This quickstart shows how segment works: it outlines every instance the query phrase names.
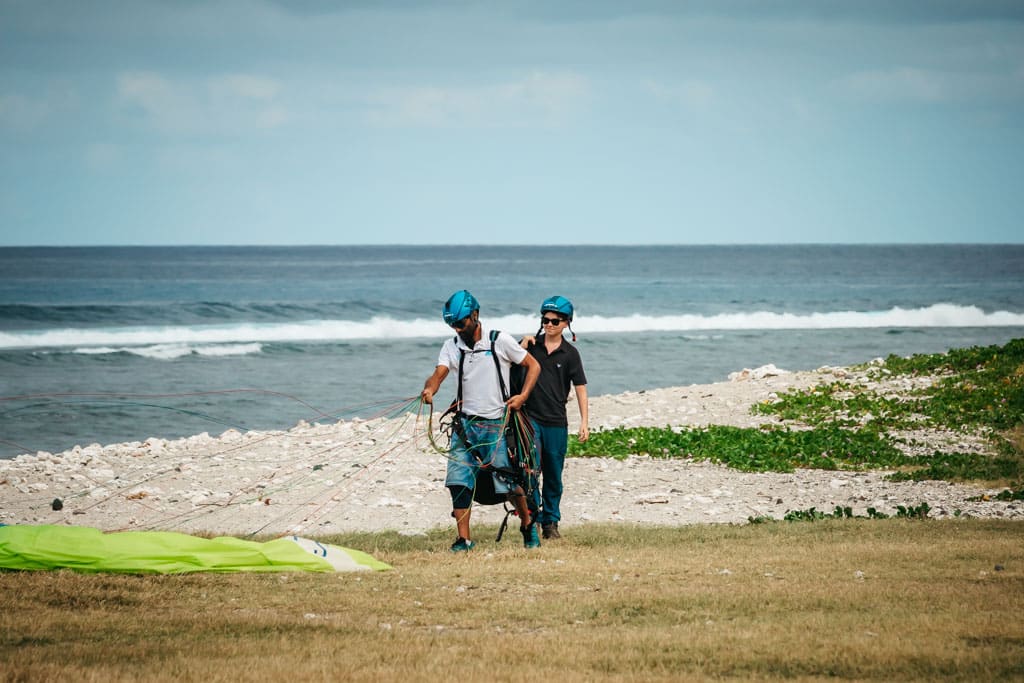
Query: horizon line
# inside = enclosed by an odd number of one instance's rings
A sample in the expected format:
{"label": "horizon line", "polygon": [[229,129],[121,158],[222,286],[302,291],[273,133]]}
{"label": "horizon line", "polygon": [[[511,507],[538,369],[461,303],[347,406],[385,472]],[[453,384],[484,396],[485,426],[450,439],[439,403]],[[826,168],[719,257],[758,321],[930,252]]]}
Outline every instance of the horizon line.
{"label": "horizon line", "polygon": [[725,243],[701,242],[595,243],[398,243],[189,243],[144,244],[140,243],[54,244],[0,244],[0,249],[77,249],[100,248],[318,248],[350,247],[383,248],[409,248],[413,247],[438,248],[572,248],[585,247],[608,248],[685,247],[887,247],[912,246],[916,247],[945,246],[1024,246],[1024,241],[1016,242],[908,242],[895,241],[891,242],[729,242]]}

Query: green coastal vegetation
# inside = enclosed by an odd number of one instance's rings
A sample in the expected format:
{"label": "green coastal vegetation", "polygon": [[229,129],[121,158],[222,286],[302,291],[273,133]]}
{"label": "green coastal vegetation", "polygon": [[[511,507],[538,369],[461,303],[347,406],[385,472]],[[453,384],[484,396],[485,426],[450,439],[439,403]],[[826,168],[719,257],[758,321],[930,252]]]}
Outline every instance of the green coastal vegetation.
{"label": "green coastal vegetation", "polygon": [[[711,461],[751,472],[786,472],[798,468],[845,470],[886,469],[893,480],[923,480],[970,481],[1004,489],[999,498],[1024,499],[1024,339],[1015,339],[1004,345],[952,350],[942,354],[919,354],[907,358],[891,355],[882,362],[851,368],[856,379],[831,381],[805,390],[794,390],[752,407],[754,414],[777,417],[778,422],[752,429],[713,425],[700,428],[618,428],[594,432],[586,444],[571,439],[569,455],[625,458],[632,454]],[[984,444],[983,452],[951,449],[947,444],[958,444],[958,435]],[[923,438],[924,433],[939,433],[951,437],[939,441]],[[901,379],[910,380],[911,389],[901,388]]]}

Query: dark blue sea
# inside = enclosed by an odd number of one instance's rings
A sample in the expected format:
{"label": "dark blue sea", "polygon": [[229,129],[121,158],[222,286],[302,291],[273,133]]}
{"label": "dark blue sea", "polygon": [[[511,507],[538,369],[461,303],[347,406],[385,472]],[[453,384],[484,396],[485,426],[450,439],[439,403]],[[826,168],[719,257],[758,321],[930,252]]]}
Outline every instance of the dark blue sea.
{"label": "dark blue sea", "polygon": [[511,247],[462,245],[401,247],[200,247],[0,248],[0,458],[37,450],[60,451],[76,445],[176,437],[228,429],[285,429],[298,422],[379,415],[418,394],[449,331],[440,319],[443,302],[453,290],[468,288],[481,301],[484,324],[520,335],[537,331],[539,302],[555,293],[569,297],[577,307],[575,325],[592,395],[725,380],[730,372],[771,363],[788,370],[864,362],[878,356],[944,351],[954,347],[999,344],[1024,335],[1024,245]]}

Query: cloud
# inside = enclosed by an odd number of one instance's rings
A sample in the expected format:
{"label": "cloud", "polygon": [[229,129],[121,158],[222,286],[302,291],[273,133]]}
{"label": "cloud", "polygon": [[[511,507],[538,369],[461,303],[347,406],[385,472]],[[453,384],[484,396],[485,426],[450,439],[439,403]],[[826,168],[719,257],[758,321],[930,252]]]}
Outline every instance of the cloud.
{"label": "cloud", "polygon": [[213,78],[209,80],[208,86],[211,93],[218,96],[237,97],[257,101],[274,101],[280,92],[280,86],[278,82],[269,78],[240,74],[235,74]]}
{"label": "cloud", "polygon": [[520,80],[476,87],[420,86],[381,88],[366,98],[369,105],[368,119],[372,124],[384,126],[447,127],[495,127],[556,126],[563,125],[571,115],[581,107],[589,93],[589,84],[586,78],[573,73],[556,73],[536,72]]}
{"label": "cloud", "polygon": [[680,105],[689,110],[705,110],[715,103],[718,98],[718,94],[715,87],[706,81],[696,80],[688,80],[674,84],[668,84],[653,80],[646,80],[643,85],[644,89],[658,99]]}
{"label": "cloud", "polygon": [[26,131],[40,129],[51,119],[75,108],[77,103],[77,96],[70,88],[51,87],[47,91],[31,95],[14,92],[0,93],[0,128],[18,131]]}
{"label": "cloud", "polygon": [[124,154],[122,148],[115,144],[101,142],[89,143],[85,148],[84,155],[86,164],[91,170],[98,171],[104,171],[116,168],[124,161]]}
{"label": "cloud", "polygon": [[215,134],[246,133],[275,128],[287,123],[290,117],[288,109],[280,100],[281,85],[274,79],[246,74],[234,74],[211,76],[191,82],[176,82],[154,72],[128,72],[117,76],[117,96],[125,111],[138,116],[141,121],[165,133],[178,134]]}
{"label": "cloud", "polygon": [[1008,73],[989,72],[985,73],[945,71],[915,67],[901,66],[887,69],[857,72],[839,80],[837,84],[839,89],[855,99],[870,102],[909,102],[930,103],[1004,101],[1024,98],[1024,68]]}
{"label": "cloud", "polygon": [[46,116],[48,109],[47,105],[41,101],[32,99],[19,94],[2,94],[0,98],[0,125],[6,128],[17,129],[27,129],[32,127],[42,118]]}
{"label": "cloud", "polygon": [[949,84],[942,73],[911,67],[899,67],[885,70],[866,71],[853,74],[846,78],[843,83],[845,89],[856,97],[867,100],[912,100],[934,102],[948,99],[951,94]]}

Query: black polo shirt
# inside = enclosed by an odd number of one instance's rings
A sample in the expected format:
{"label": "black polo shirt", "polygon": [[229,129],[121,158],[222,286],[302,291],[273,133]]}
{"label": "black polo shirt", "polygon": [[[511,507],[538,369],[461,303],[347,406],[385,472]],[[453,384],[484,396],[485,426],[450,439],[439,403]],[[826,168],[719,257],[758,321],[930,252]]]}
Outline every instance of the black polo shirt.
{"label": "black polo shirt", "polygon": [[540,335],[527,351],[539,362],[541,369],[539,378],[526,403],[528,415],[544,426],[568,426],[566,405],[572,385],[581,386],[586,385],[587,381],[579,352],[574,346],[564,339],[559,347],[549,355],[544,342],[544,335]]}

